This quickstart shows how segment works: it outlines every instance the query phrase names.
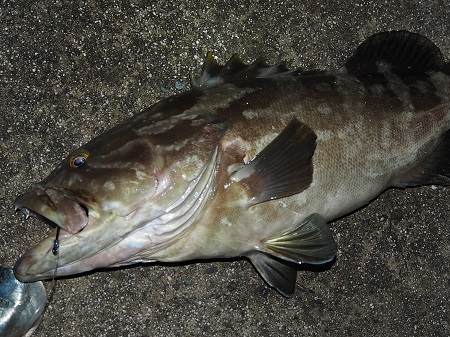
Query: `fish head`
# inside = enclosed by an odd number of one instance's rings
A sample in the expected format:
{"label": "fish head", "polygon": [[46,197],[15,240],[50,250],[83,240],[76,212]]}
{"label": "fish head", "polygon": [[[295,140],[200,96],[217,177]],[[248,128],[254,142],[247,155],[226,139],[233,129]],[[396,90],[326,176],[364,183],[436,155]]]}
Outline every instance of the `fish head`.
{"label": "fish head", "polygon": [[150,198],[156,194],[161,181],[164,181],[164,157],[156,153],[145,140],[123,130],[115,130],[106,137],[100,137],[69,154],[42,182],[32,185],[31,189],[17,198],[15,202],[15,207],[31,215],[37,215],[43,217],[71,234],[76,234],[85,228],[88,224],[96,221],[106,213],[119,215],[123,217],[133,212]]}
{"label": "fish head", "polygon": [[[188,194],[206,184],[202,174],[216,151],[217,144],[202,140],[206,137],[209,141],[212,133],[218,137],[223,133],[223,127],[215,127],[208,123],[196,123],[190,117],[188,122],[165,122],[165,129],[158,128],[151,122],[152,128],[135,128],[131,125],[124,125],[114,128],[71,153],[40,183],[33,184],[29,190],[17,197],[14,204],[16,210],[20,210],[27,216],[33,216],[45,221],[56,229],[46,238],[23,254],[14,267],[15,276],[24,283],[59,276],[76,274],[99,268],[152,260],[144,252],[156,250],[188,228],[190,216],[186,216],[192,203]],[[54,247],[57,237],[59,248]],[[211,163],[209,173],[214,172]],[[206,148],[200,146],[204,143]]]}

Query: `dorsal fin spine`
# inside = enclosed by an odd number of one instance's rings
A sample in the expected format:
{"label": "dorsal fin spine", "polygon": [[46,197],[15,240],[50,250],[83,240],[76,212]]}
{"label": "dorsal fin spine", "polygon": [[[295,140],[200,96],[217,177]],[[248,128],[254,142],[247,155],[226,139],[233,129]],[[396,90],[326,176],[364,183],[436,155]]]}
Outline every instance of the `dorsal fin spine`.
{"label": "dorsal fin spine", "polygon": [[[450,75],[450,64],[444,62],[444,58],[438,47],[424,36],[406,31],[391,31],[378,33],[371,36],[358,46],[355,52],[345,64],[345,68],[348,73],[356,75],[367,75],[388,71],[400,74],[422,74],[428,72],[442,71]],[[211,52],[207,52],[201,74],[191,76],[191,84],[193,88],[202,89],[214,87],[226,83],[231,83],[254,78],[272,78],[320,74],[318,70],[308,71],[301,69],[288,69],[285,62],[281,62],[272,66],[268,65],[263,57],[250,64],[244,64],[236,53],[223,65],[218,64]]]}
{"label": "dorsal fin spine", "polygon": [[268,78],[288,76],[295,76],[303,71],[300,69],[293,69],[291,70],[286,67],[286,62],[281,62],[271,66],[267,64],[265,58],[259,58],[249,65],[242,62],[238,54],[234,54],[224,65],[219,65],[210,52],[207,52],[201,74],[191,76],[191,84],[193,88],[209,88],[226,83],[231,83],[254,78]]}

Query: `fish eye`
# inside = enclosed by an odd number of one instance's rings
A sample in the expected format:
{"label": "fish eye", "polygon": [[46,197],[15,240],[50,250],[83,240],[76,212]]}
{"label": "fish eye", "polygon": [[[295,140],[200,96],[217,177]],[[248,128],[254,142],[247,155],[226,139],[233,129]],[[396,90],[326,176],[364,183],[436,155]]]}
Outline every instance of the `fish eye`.
{"label": "fish eye", "polygon": [[86,161],[89,155],[87,152],[81,152],[83,153],[78,153],[70,158],[70,166],[73,168],[78,168],[82,166]]}

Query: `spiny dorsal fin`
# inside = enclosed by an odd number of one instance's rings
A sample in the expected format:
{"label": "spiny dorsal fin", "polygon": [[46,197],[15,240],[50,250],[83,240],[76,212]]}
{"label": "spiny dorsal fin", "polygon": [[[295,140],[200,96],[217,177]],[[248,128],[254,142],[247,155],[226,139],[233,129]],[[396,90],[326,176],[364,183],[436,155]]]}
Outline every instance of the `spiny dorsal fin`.
{"label": "spiny dorsal fin", "polygon": [[439,49],[435,44],[425,37],[418,34],[405,31],[392,31],[374,34],[361,44],[350,59],[346,62],[345,67],[348,73],[357,75],[372,74],[379,72],[392,72],[402,74],[423,73],[443,70],[446,71],[446,67],[443,56]]}
{"label": "spiny dorsal fin", "polygon": [[313,174],[313,166],[312,159],[316,146],[316,134],[306,125],[294,118],[278,136],[261,151],[255,158],[232,175],[231,179],[236,182],[240,182],[244,184],[248,190],[251,196],[251,204],[254,205],[258,203],[288,196],[302,192],[311,185]]}
{"label": "spiny dorsal fin", "polygon": [[201,74],[191,76],[191,84],[193,88],[209,88],[217,86],[221,84],[235,82],[253,78],[264,78],[290,76],[295,76],[303,71],[300,69],[289,70],[284,62],[271,66],[267,64],[264,58],[261,58],[248,65],[242,62],[237,54],[234,54],[225,65],[219,65],[213,56],[211,52],[208,52],[205,58]]}

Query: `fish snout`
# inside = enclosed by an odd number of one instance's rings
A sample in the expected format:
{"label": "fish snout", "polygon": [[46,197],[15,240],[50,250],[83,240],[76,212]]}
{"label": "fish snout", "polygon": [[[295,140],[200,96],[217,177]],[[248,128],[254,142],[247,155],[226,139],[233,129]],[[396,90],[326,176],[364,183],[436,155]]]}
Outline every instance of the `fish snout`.
{"label": "fish snout", "polygon": [[46,222],[53,227],[58,226],[73,234],[80,232],[87,224],[89,220],[89,211],[87,206],[76,199],[73,195],[67,194],[64,189],[52,188],[44,188],[34,183],[31,189],[17,197],[14,203],[15,209],[21,211],[26,217],[33,216]]}

